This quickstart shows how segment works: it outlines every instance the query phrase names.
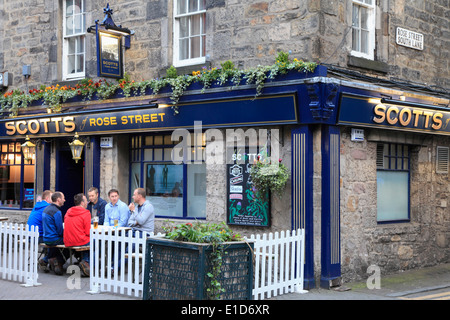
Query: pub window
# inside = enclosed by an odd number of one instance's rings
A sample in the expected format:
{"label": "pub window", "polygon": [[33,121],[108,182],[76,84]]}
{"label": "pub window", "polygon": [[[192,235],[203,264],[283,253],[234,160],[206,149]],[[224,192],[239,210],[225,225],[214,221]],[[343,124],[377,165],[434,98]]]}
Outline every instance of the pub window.
{"label": "pub window", "polygon": [[377,145],[377,222],[384,222],[409,221],[409,197],[410,189],[409,185],[410,179],[410,153],[409,146],[400,144],[382,143]]}
{"label": "pub window", "polygon": [[352,49],[351,54],[354,56],[374,60],[375,38],[375,0],[352,0]]}
{"label": "pub window", "polygon": [[174,3],[174,59],[173,63],[175,67],[197,64],[205,63],[206,49],[206,8],[205,4],[206,0],[176,0]]}
{"label": "pub window", "polygon": [[64,0],[63,11],[63,60],[63,75],[64,79],[79,79],[85,77],[85,35],[86,31],[85,14],[85,0]]}
{"label": "pub window", "polygon": [[205,143],[204,133],[192,133],[190,138],[192,142],[197,139],[196,143],[189,149],[190,156],[188,161],[177,164],[172,161],[172,149],[181,141],[171,141],[171,135],[153,135],[135,136],[131,138],[131,146],[130,195],[136,187],[146,188],[147,198],[154,207],[156,217],[181,218],[206,218],[206,165],[204,161]]}
{"label": "pub window", "polygon": [[23,209],[32,208],[34,204],[35,163],[35,159],[24,160],[21,150],[21,144],[18,142],[1,142],[0,147],[0,207],[4,208]]}

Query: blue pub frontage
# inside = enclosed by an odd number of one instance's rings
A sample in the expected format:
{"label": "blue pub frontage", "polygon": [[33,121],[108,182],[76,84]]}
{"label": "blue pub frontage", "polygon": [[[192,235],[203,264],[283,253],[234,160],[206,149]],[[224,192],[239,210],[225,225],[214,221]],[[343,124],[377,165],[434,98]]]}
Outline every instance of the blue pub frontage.
{"label": "blue pub frontage", "polygon": [[[24,142],[26,135],[37,144],[34,165],[35,179],[24,180],[25,164],[19,164],[22,173],[19,184],[11,187],[4,178],[2,194],[2,215],[12,215],[29,210],[32,206],[26,200],[26,190],[31,189],[33,201],[45,189],[62,190],[69,200],[74,193],[86,192],[92,186],[99,188],[102,197],[106,199],[109,188],[119,188],[123,201],[130,202],[134,187],[144,187],[155,196],[150,198],[161,211],[157,212],[157,229],[166,219],[228,221],[227,167],[223,165],[206,165],[200,169],[192,169],[186,162],[176,167],[167,160],[175,144],[167,138],[175,129],[184,129],[194,134],[196,122],[201,122],[202,130],[217,129],[224,133],[226,129],[251,128],[279,129],[282,159],[290,169],[290,181],[281,200],[271,197],[268,223],[262,226],[231,225],[243,234],[273,232],[281,230],[304,228],[306,233],[305,264],[305,288],[337,286],[344,281],[364,278],[369,265],[376,265],[387,272],[391,272],[439,263],[448,262],[449,222],[447,205],[448,159],[446,173],[436,172],[436,165],[442,165],[441,153],[448,156],[450,125],[449,99],[442,97],[358,81],[343,80],[329,75],[325,66],[318,65],[313,73],[291,72],[266,82],[261,95],[255,96],[255,85],[242,83],[237,87],[213,85],[205,90],[194,84],[187,88],[174,110],[171,106],[170,88],[163,89],[157,94],[134,95],[105,100],[69,101],[63,105],[61,113],[48,113],[43,106],[29,107],[13,118],[5,118],[0,121],[0,143],[15,146]],[[76,132],[85,143],[81,162],[74,163],[68,145]],[[174,189],[177,181],[182,194],[168,204],[159,188]],[[12,179],[11,165],[6,161],[2,166]],[[434,189],[435,196],[424,190],[436,183],[440,189]],[[203,151],[208,142],[203,138],[198,147]],[[432,221],[426,217],[441,215],[441,220]],[[422,182],[423,170],[428,170],[426,181]],[[427,200],[421,201],[421,193],[428,194]],[[7,201],[14,197],[13,206]],[[7,188],[14,189],[14,195]]]}

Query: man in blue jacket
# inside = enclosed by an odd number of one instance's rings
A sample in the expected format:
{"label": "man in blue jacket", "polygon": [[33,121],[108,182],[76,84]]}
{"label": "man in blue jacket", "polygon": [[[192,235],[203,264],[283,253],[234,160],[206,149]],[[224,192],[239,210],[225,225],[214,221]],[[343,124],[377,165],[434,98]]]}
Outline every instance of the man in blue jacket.
{"label": "man in blue jacket", "polygon": [[51,201],[52,191],[48,190],[45,190],[42,194],[41,199],[42,197],[42,200],[36,203],[36,204],[32,210],[28,219],[27,223],[29,227],[29,230],[31,230],[31,226],[37,226],[39,231],[39,243],[43,243],[42,215],[43,211],[46,207],[50,205]]}
{"label": "man in blue jacket", "polygon": [[[56,246],[54,245],[64,244],[63,237],[63,216],[60,208],[64,205],[65,199],[63,192],[54,192],[51,197],[52,203],[44,209],[42,214],[43,236],[44,243],[50,246]],[[62,253],[56,248],[49,248],[48,257],[50,266],[56,274],[61,275],[63,274],[63,266],[65,259]],[[66,256],[67,252],[63,252]]]}
{"label": "man in blue jacket", "polygon": [[[46,189],[42,194],[41,198],[42,200],[36,203],[36,204],[32,210],[28,219],[27,224],[30,231],[32,226],[38,227],[39,233],[39,237],[38,242],[40,243],[44,242],[43,239],[43,233],[44,233],[42,225],[42,214],[44,209],[50,205],[51,201],[52,191]],[[48,263],[48,255],[39,260],[39,264],[45,271]]]}

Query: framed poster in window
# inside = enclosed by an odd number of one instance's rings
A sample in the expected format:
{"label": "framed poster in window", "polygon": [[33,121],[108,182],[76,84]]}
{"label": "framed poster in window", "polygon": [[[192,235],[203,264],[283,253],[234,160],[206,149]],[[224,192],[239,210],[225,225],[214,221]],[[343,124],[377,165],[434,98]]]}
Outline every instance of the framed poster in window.
{"label": "framed poster in window", "polygon": [[122,36],[104,31],[98,31],[98,42],[97,46],[98,60],[98,76],[102,77],[119,78],[123,78],[123,66],[122,51],[121,46]]}

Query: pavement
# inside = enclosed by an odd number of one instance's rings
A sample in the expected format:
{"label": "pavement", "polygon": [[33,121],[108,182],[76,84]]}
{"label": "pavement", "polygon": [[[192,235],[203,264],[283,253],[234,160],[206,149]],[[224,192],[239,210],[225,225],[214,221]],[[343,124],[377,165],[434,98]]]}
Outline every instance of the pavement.
{"label": "pavement", "polygon": [[[294,300],[398,300],[421,299],[450,299],[450,264],[443,264],[437,266],[408,271],[390,275],[381,274],[378,288],[369,289],[377,282],[371,282],[368,286],[366,281],[347,283],[339,287],[328,290],[319,288],[312,289],[304,293],[291,293],[269,298],[264,301],[281,300],[285,301]],[[79,282],[75,281],[73,276],[69,274],[58,276],[51,272],[47,273],[40,271],[38,281],[42,285],[31,287],[24,287],[18,282],[0,279],[0,300],[140,300],[140,298],[105,292],[94,294],[86,293],[90,290],[89,278],[85,277],[78,278]]]}
{"label": "pavement", "polygon": [[373,279],[357,282],[345,283],[338,287],[330,289],[315,288],[307,291],[307,293],[291,293],[269,298],[269,300],[433,300],[437,299],[446,300],[450,300],[450,263],[436,266],[401,272],[389,275],[380,275],[379,286]]}

